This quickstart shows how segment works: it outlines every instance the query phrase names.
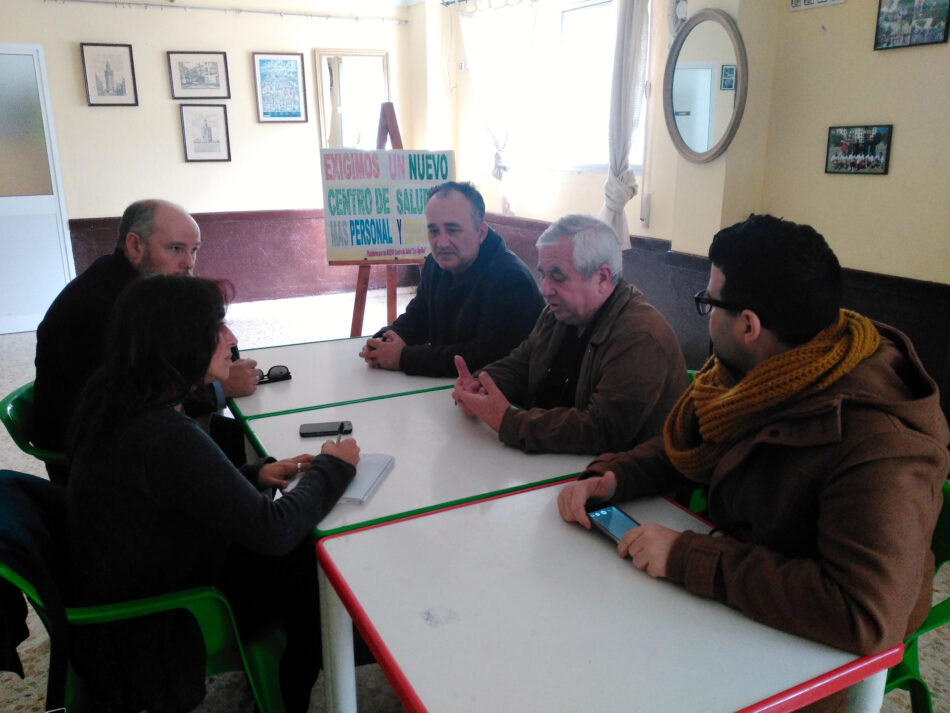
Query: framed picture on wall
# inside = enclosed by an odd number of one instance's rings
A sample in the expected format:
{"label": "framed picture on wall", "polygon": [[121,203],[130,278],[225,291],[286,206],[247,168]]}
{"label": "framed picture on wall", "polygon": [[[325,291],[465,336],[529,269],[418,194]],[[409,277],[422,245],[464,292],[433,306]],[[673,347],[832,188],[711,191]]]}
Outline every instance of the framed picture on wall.
{"label": "framed picture on wall", "polygon": [[950,19],[950,0],[932,0],[925,2],[918,0],[879,0],[879,5],[875,37],[874,50],[942,43],[948,42],[948,19]]}
{"label": "framed picture on wall", "polygon": [[259,122],[308,122],[307,115],[303,57],[303,53],[253,53],[254,76],[256,85]]}
{"label": "framed picture on wall", "polygon": [[131,44],[106,44],[80,43],[81,57],[84,75],[88,106],[138,106],[132,51]]}
{"label": "framed picture on wall", "polygon": [[197,99],[230,98],[229,82],[226,52],[188,52],[168,51],[167,55],[172,99]]}
{"label": "framed picture on wall", "polygon": [[721,81],[720,90],[730,90],[734,91],[736,88],[736,65],[722,65],[721,72]]}
{"label": "framed picture on wall", "polygon": [[888,174],[890,152],[892,140],[892,125],[869,125],[865,126],[845,126],[829,127],[825,169],[825,173],[879,175]]}
{"label": "framed picture on wall", "polygon": [[185,160],[190,162],[205,161],[231,161],[226,105],[220,104],[181,104],[180,108]]}

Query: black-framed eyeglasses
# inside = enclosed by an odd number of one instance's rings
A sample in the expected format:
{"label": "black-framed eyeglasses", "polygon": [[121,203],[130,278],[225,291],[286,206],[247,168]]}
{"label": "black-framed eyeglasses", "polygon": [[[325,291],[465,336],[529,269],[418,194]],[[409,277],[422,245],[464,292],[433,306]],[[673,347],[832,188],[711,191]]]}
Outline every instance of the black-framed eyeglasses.
{"label": "black-framed eyeglasses", "polygon": [[260,369],[255,370],[258,377],[258,383],[261,384],[282,381],[291,379],[291,374],[288,366],[276,365],[270,368],[266,374]]}
{"label": "black-framed eyeglasses", "polygon": [[737,312],[741,311],[745,308],[735,304],[718,300],[710,297],[708,291],[704,289],[696,293],[693,298],[699,314],[704,316],[710,313],[712,307],[716,307],[730,311]]}

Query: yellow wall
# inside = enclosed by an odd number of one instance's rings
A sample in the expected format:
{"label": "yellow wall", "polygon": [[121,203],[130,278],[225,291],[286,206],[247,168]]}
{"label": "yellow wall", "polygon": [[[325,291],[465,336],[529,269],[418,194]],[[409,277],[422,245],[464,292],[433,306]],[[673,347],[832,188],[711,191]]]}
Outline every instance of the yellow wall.
{"label": "yellow wall", "polygon": [[[305,209],[322,207],[316,114],[314,49],[321,47],[383,49],[390,51],[391,92],[401,126],[407,122],[402,107],[410,108],[403,64],[407,55],[408,24],[374,21],[347,21],[271,15],[48,2],[36,0],[3,0],[0,41],[42,44],[46,59],[67,209],[70,219],[118,215],[131,200],[151,196],[172,199],[194,212],[273,209]],[[227,107],[232,159],[230,163],[188,163],[184,162],[178,101],[171,99],[166,54],[166,50],[227,51],[231,96],[229,100],[200,100],[193,103],[224,103]],[[296,124],[258,123],[251,53],[304,52],[309,122]],[[135,107],[87,107],[80,57],[79,42],[132,44],[139,105]],[[282,0],[280,8],[292,11],[316,12],[312,2]],[[203,0],[199,5],[240,6],[242,0]],[[352,13],[352,4],[336,2],[336,11]]]}
{"label": "yellow wall", "polygon": [[[950,142],[946,141],[950,118],[950,44],[873,51],[877,1],[853,0],[825,9],[783,14],[774,79],[774,105],[770,117],[764,207],[774,213],[812,224],[827,237],[845,266],[950,284]],[[894,124],[890,169],[886,176],[825,175],[824,160],[829,125]]]}
{"label": "yellow wall", "polygon": [[[465,57],[454,6],[444,7],[436,0],[394,10],[386,0],[360,2],[360,11],[398,16],[409,23],[325,20],[261,15],[16,0],[3,0],[0,41],[41,44],[45,49],[69,218],[116,215],[130,200],[149,195],[168,197],[195,211],[313,208],[323,205],[318,170],[313,49],[322,47],[390,50],[391,88],[404,141],[408,148],[455,148],[459,178],[473,180],[484,193],[489,210],[503,212],[503,192],[517,215],[550,220],[569,212],[597,213],[603,202],[604,174],[513,167],[502,186],[490,176],[495,153],[475,103],[470,73],[458,67]],[[747,107],[733,144],[722,157],[703,165],[681,159],[666,132],[660,93],[669,41],[665,0],[654,0],[655,33],[650,76],[654,92],[647,112],[647,177],[626,212],[632,234],[671,240],[675,250],[705,255],[712,233],[758,210],[812,224],[826,235],[845,266],[950,284],[950,143],[943,138],[950,121],[950,44],[874,52],[876,0],[855,0],[815,10],[788,12],[786,0],[689,0],[689,12],[719,6],[735,18],[746,42],[750,71]],[[229,164],[183,162],[178,102],[169,97],[166,50],[227,50],[232,96],[227,102],[233,160]],[[258,124],[250,54],[254,51],[305,52],[310,122],[303,124]],[[133,44],[139,107],[87,107],[79,58],[79,41]],[[886,176],[825,175],[823,169],[828,126],[865,123],[895,124],[890,173]],[[353,3],[342,0],[205,0],[196,4],[353,13]],[[530,108],[539,121],[557,121],[557,97],[549,105]],[[642,195],[649,198],[649,222],[640,222]]]}
{"label": "yellow wall", "polygon": [[[724,8],[737,22],[746,44],[749,63],[749,91],[744,117],[732,145],[723,156],[707,164],[693,164],[678,155],[668,135],[662,112],[661,88],[669,42],[665,0],[654,0],[655,35],[651,76],[653,95],[648,111],[647,176],[640,193],[649,197],[649,223],[639,222],[641,195],[629,202],[626,213],[632,234],[671,240],[674,250],[705,255],[713,232],[754,212],[767,212],[813,225],[828,238],[844,266],[950,284],[950,155],[950,142],[942,140],[950,120],[950,44],[874,52],[873,48],[877,1],[857,0],[819,9],[789,12],[787,0],[689,0],[690,15],[706,7]],[[528,168],[510,173],[506,180],[516,214],[551,220],[569,212],[599,212],[605,176]],[[824,175],[824,156],[828,126],[866,123],[895,124],[890,173],[886,176]],[[490,210],[500,210],[500,190],[483,155],[491,149],[482,127],[466,117],[475,115],[465,80],[459,77],[460,174],[474,181],[484,192]],[[535,108],[540,120],[556,119],[556,100],[550,106]]]}

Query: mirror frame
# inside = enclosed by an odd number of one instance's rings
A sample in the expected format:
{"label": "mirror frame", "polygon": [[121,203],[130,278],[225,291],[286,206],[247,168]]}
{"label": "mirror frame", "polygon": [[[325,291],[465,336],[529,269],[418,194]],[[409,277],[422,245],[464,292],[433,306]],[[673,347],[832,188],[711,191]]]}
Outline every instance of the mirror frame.
{"label": "mirror frame", "polygon": [[[735,135],[744,112],[748,88],[748,62],[743,39],[735,22],[727,13],[718,9],[703,9],[688,19],[677,33],[671,46],[665,69],[663,88],[664,117],[671,139],[681,155],[692,162],[701,163],[710,162],[725,152]],[[732,43],[736,55],[737,71],[736,91],[732,116],[723,136],[715,145],[705,152],[695,152],[683,140],[676,125],[672,104],[672,94],[673,76],[680,52],[690,32],[699,24],[706,21],[716,22],[724,28]]]}
{"label": "mirror frame", "polygon": [[325,105],[322,67],[322,63],[326,57],[343,56],[377,57],[381,58],[385,82],[385,101],[391,101],[391,83],[389,67],[389,51],[384,49],[348,49],[314,48],[318,139],[320,148],[330,148],[325,124],[327,113],[331,108]]}

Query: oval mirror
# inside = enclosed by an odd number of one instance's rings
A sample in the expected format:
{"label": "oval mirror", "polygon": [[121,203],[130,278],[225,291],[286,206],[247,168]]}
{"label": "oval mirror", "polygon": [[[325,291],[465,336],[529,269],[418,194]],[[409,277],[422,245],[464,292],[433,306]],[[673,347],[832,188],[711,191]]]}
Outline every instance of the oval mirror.
{"label": "oval mirror", "polygon": [[688,19],[678,32],[671,47],[664,75],[663,98],[665,120],[672,139],[680,154],[693,162],[708,162],[722,154],[734,137],[743,114],[748,86],[748,67],[744,43],[735,22],[725,12],[715,9],[703,9]]}

